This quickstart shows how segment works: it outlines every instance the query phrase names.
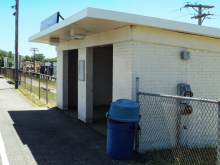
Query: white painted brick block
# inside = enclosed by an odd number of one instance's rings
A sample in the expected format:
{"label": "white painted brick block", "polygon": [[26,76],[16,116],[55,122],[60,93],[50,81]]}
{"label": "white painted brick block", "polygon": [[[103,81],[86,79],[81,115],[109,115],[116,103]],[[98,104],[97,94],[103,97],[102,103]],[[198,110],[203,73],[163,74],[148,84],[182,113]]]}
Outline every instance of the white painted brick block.
{"label": "white painted brick block", "polygon": [[[220,95],[220,85],[219,87],[220,67],[219,63],[220,61],[220,53],[209,52],[197,50],[187,49],[187,51],[190,51],[190,60],[182,60],[180,57],[180,52],[186,48],[176,47],[146,43],[132,42],[131,47],[132,45],[132,99],[135,100],[136,84],[135,78],[138,77],[140,78],[140,91],[144,92],[166,94],[177,95],[177,83],[186,83],[190,84],[195,97],[210,99],[218,99],[219,101]],[[170,135],[169,135],[163,130],[159,127],[155,127],[155,134],[161,135],[161,138],[170,139]],[[152,119],[152,122],[159,123],[155,126],[159,126],[161,119],[156,115],[154,116],[152,112],[149,112],[149,119]],[[155,139],[156,140],[152,139],[149,143],[148,148],[153,147],[160,148],[159,142]],[[211,129],[207,134],[214,138],[215,134]],[[190,136],[194,137],[195,141],[197,137],[193,132]],[[189,122],[195,123],[194,117],[192,115],[192,120]],[[200,124],[205,124],[201,121],[205,119],[199,119],[201,120]],[[212,125],[215,131],[216,125]],[[206,143],[199,141],[202,143]],[[173,131],[169,130],[171,132]]]}
{"label": "white painted brick block", "polygon": [[80,48],[82,49],[78,49],[78,60],[85,60],[85,81],[78,80],[78,118],[84,122],[87,123],[92,123],[93,121],[93,91],[92,93],[93,85],[93,48]]}

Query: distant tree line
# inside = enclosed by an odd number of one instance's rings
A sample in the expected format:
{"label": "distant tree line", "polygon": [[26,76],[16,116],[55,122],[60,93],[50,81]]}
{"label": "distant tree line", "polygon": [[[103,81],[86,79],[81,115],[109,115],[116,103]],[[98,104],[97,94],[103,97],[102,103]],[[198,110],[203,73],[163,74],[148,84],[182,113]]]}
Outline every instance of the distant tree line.
{"label": "distant tree line", "polygon": [[0,49],[0,67],[4,67],[4,57],[8,57],[8,62],[10,68],[14,63],[14,54],[10,51],[8,52]]}
{"label": "distant tree line", "polygon": [[[15,54],[14,54],[10,51],[8,52],[0,49],[0,67],[3,67],[4,65],[4,57],[8,57],[9,68],[10,67],[14,65],[14,60]],[[44,55],[39,53],[40,54],[36,54],[35,57],[35,61],[46,62],[55,62],[57,61],[57,57],[55,58],[45,58],[45,56]],[[34,62],[34,56],[31,56],[27,55],[25,56],[21,56],[22,62],[29,61]]]}
{"label": "distant tree line", "polygon": [[[57,61],[57,57],[55,58],[44,58],[46,57],[42,54],[35,54],[35,61],[46,62],[56,62]],[[34,62],[34,56],[31,56],[31,57],[28,55],[22,57],[22,62],[29,61]]]}

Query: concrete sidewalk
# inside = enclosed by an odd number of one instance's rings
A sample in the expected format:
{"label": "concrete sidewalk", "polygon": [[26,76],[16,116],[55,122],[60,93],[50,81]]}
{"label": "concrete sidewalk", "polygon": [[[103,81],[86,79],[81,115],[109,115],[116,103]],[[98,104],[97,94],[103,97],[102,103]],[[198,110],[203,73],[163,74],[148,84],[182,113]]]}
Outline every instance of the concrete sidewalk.
{"label": "concrete sidewalk", "polygon": [[[41,110],[48,110],[48,108],[44,108],[34,107],[21,97],[18,93],[13,90],[14,86],[11,82],[5,79],[3,79],[0,75],[0,132],[4,143],[7,156],[10,165],[16,165],[37,164],[32,154],[27,145],[23,144],[15,129],[14,128],[14,122],[10,116],[9,112],[12,111],[20,111]],[[0,165],[2,164],[4,165],[1,159],[1,154],[3,153],[0,153]]]}
{"label": "concrete sidewalk", "polygon": [[[145,163],[146,161],[139,155],[135,153],[131,160],[115,160],[107,157],[105,153],[106,147],[106,137],[103,135],[97,132],[80,121],[70,117],[57,108],[50,108],[52,109],[34,107],[31,105],[12,89],[14,86],[1,77],[0,80],[0,132],[3,138],[9,163],[11,165],[32,165],[36,164],[43,165],[85,165],[125,165],[130,164],[133,159],[136,162]],[[0,159],[0,165],[2,164]]]}

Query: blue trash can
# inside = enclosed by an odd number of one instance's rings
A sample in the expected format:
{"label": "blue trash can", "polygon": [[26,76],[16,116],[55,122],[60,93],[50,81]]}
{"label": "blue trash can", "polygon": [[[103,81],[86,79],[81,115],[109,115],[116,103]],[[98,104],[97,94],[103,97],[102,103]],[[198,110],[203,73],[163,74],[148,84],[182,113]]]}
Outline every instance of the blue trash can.
{"label": "blue trash can", "polygon": [[110,118],[111,119],[116,121],[127,122],[135,122],[140,120],[139,111],[140,107],[139,103],[136,102],[131,100],[125,99],[120,99],[112,103],[111,104],[110,110],[111,111],[107,112],[106,117]]}
{"label": "blue trash can", "polygon": [[107,156],[108,156],[115,159],[128,159],[132,157],[135,138],[136,131],[138,127],[138,123],[140,119],[139,112],[140,105],[137,103],[131,100],[125,99],[119,99],[111,104],[111,106],[110,111],[106,113],[108,130],[107,131],[107,147],[106,152]]}
{"label": "blue trash can", "polygon": [[108,130],[107,131],[107,147],[106,152],[107,156],[108,156],[115,159],[128,159],[132,157],[134,144],[135,136],[138,125],[138,122],[120,122],[109,119],[107,121]]}

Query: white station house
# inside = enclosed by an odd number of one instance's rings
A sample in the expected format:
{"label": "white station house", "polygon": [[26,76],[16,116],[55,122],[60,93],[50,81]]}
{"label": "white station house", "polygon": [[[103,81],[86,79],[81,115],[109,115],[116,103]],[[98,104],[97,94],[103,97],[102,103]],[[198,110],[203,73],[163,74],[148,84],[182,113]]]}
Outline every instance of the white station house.
{"label": "white station house", "polygon": [[[220,88],[219,84],[220,78],[220,29],[155,18],[92,8],[86,8],[86,9],[66,19],[61,22],[47,28],[29,38],[30,42],[42,43],[56,45],[57,57],[57,107],[63,110],[67,110],[73,107],[78,107],[78,118],[86,123],[93,123],[93,107],[99,105],[108,105],[112,102],[122,98],[135,100],[136,86],[136,77],[140,77],[140,91],[151,93],[160,93],[173,95],[177,95],[177,83],[185,83],[189,84],[194,94],[194,97],[216,99],[220,99]],[[181,52],[186,52],[191,55],[186,57],[181,56]]]}

